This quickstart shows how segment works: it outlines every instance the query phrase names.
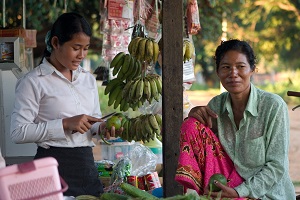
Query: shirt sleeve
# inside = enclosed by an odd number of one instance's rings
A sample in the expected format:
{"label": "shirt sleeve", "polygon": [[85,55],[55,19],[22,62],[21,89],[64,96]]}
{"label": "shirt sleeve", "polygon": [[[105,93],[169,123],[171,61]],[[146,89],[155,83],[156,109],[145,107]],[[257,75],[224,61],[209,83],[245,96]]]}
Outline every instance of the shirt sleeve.
{"label": "shirt sleeve", "polygon": [[273,186],[279,182],[287,174],[288,168],[288,161],[287,154],[288,156],[289,136],[289,121],[288,112],[286,104],[283,102],[276,107],[272,108],[270,112],[270,120],[266,122],[268,127],[265,140],[265,163],[256,174],[251,177],[247,178],[243,183],[235,188],[238,193],[240,197],[247,197],[258,198],[263,196],[270,191]]}
{"label": "shirt sleeve", "polygon": [[[100,107],[100,101],[99,96],[98,89],[96,81],[94,83],[94,89],[95,87],[94,93],[95,91],[94,98],[95,96],[94,100],[94,104],[93,117],[97,117],[98,118],[102,117],[102,115]],[[90,131],[92,135],[92,137],[96,138],[98,140],[100,139],[99,132],[100,125],[103,123],[99,122],[96,122],[98,123],[93,124],[90,130]]]}
{"label": "shirt sleeve", "polygon": [[28,143],[37,142],[35,143],[51,140],[57,140],[66,139],[62,123],[62,119],[57,119],[39,123],[35,123],[35,120],[38,115],[39,108],[39,104],[41,97],[41,95],[37,86],[34,82],[29,76],[25,76],[18,81],[16,86],[15,97],[15,102],[13,111],[11,117],[11,125],[10,129],[12,141],[16,143]]}

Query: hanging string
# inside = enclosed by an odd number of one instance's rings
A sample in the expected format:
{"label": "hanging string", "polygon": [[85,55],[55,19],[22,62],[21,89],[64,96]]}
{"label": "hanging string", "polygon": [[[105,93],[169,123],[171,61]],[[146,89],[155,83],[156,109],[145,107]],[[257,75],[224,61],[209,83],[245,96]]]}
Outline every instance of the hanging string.
{"label": "hanging string", "polygon": [[5,18],[6,16],[5,11],[6,13],[5,0],[3,0],[3,7],[2,5],[3,9],[3,12],[2,10],[3,14],[2,17],[3,15],[3,28],[7,27],[6,26],[6,22],[5,24],[6,18]]}
{"label": "hanging string", "polygon": [[25,0],[23,0],[23,28],[26,29],[26,15],[25,17],[26,13],[26,5]]}
{"label": "hanging string", "polygon": [[66,14],[67,10],[67,0],[64,0],[64,11]]}

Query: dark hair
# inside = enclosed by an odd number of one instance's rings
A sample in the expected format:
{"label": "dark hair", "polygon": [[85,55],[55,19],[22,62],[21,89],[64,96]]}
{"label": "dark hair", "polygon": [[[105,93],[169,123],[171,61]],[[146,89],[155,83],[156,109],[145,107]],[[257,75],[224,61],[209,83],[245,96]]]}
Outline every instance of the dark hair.
{"label": "dark hair", "polygon": [[[74,34],[82,32],[91,37],[92,33],[91,28],[89,24],[84,17],[79,14],[74,12],[69,12],[71,13],[65,13],[59,16],[55,22],[54,23],[50,32],[49,39],[46,40],[46,45],[52,47],[51,42],[52,37],[55,36],[59,39],[58,40],[59,44],[62,45],[66,42],[70,41],[72,38]],[[49,52],[46,47],[44,52],[44,56],[50,56],[51,52]]]}
{"label": "dark hair", "polygon": [[222,41],[220,45],[218,46],[216,50],[214,60],[215,58],[216,69],[218,72],[220,62],[221,60],[228,51],[233,50],[237,51],[244,54],[246,56],[252,70],[256,69],[255,68],[256,61],[256,57],[254,54],[253,50],[249,44],[245,41],[243,41],[236,39],[231,39],[227,41]]}

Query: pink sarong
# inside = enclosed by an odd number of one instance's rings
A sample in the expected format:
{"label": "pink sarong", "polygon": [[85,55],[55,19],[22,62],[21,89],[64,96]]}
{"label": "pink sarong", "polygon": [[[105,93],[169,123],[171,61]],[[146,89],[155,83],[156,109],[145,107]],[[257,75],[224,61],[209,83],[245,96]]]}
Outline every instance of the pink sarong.
{"label": "pink sarong", "polygon": [[203,195],[204,190],[205,186],[209,184],[209,179],[212,175],[216,173],[220,173],[224,175],[228,180],[228,186],[233,188],[239,185],[243,182],[243,179],[238,173],[235,169],[233,163],[230,158],[224,150],[219,140],[216,136],[211,130],[211,129],[205,126],[195,119],[190,117],[183,122],[181,129],[180,152],[177,169],[176,173],[175,180],[181,184],[186,188],[192,189],[198,192],[199,195]]}

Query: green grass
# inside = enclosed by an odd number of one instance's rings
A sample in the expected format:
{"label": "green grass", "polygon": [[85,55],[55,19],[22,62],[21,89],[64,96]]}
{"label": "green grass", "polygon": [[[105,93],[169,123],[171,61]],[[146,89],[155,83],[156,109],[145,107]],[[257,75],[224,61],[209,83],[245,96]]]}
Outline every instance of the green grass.
{"label": "green grass", "polygon": [[[282,80],[273,83],[269,82],[266,82],[260,85],[255,83],[254,84],[259,88],[269,92],[277,94],[283,98],[288,105],[300,105],[300,99],[299,97],[295,97],[287,96],[287,91],[296,91],[300,92],[300,78],[299,80],[300,74],[300,70],[296,70],[298,71],[290,72],[285,72],[284,74],[286,78]],[[214,93],[215,91],[220,92],[219,88],[209,88],[207,85],[199,84],[195,82],[190,89],[191,90],[199,90],[207,92],[212,92]]]}

